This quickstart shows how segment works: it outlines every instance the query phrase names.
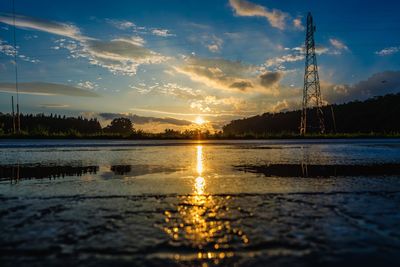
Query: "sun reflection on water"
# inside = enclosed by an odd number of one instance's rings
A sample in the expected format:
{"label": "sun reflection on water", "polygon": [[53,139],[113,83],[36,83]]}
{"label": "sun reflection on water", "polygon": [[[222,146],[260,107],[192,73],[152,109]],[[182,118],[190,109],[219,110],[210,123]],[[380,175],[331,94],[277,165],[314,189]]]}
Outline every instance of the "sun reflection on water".
{"label": "sun reflection on water", "polygon": [[197,159],[196,163],[197,177],[195,180],[194,187],[195,191],[195,195],[204,195],[205,181],[204,177],[202,177],[203,171],[203,148],[200,144],[198,147],[197,145]]}
{"label": "sun reflection on water", "polygon": [[203,172],[203,147],[200,145],[198,145],[197,148],[197,153],[196,168],[198,176],[201,177]]}
{"label": "sun reflection on water", "polygon": [[249,243],[249,239],[241,229],[232,225],[232,217],[238,211],[230,209],[231,196],[221,196],[215,197],[207,193],[207,186],[212,186],[212,179],[207,174],[207,168],[204,158],[202,144],[196,147],[196,172],[193,176],[193,194],[178,197],[179,202],[176,209],[165,211],[165,223],[163,227],[164,231],[171,237],[171,241],[174,246],[182,246],[182,249],[191,249],[194,253],[175,254],[171,256],[176,260],[183,261],[196,259],[200,261],[206,261],[210,260],[217,264],[223,260],[234,256],[232,245],[245,245]]}

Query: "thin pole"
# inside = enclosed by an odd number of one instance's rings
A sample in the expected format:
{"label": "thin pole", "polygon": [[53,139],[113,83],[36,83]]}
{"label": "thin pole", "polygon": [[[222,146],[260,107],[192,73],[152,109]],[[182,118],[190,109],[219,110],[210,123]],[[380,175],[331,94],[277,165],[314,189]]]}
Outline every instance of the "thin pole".
{"label": "thin pole", "polygon": [[12,108],[12,116],[13,130],[13,134],[15,134],[16,130],[15,118],[14,105],[14,96],[11,96]]}
{"label": "thin pole", "polygon": [[12,1],[13,17],[13,32],[14,50],[14,54],[15,74],[15,83],[16,95],[16,99],[17,105],[16,103],[17,111],[17,125],[18,133],[20,133],[21,127],[20,119],[19,102],[19,96],[18,77],[18,73],[17,58],[16,31],[16,23],[15,4],[15,0]]}
{"label": "thin pole", "polygon": [[334,130],[335,134],[337,132],[336,123],[334,112],[333,105],[331,105],[330,108],[331,108],[331,112],[333,121]]}

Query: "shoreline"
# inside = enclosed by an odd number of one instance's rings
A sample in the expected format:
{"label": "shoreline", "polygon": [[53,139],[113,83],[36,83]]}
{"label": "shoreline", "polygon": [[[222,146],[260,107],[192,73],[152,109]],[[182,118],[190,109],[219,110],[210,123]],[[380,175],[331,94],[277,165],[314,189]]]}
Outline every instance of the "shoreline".
{"label": "shoreline", "polygon": [[158,136],[155,133],[155,136],[144,137],[115,135],[84,135],[80,136],[72,135],[48,135],[44,136],[40,135],[12,135],[0,136],[0,140],[43,140],[47,139],[54,140],[127,140],[190,140],[192,141],[201,140],[207,141],[208,140],[278,140],[291,139],[296,140],[319,139],[400,139],[400,134],[338,134],[316,135],[305,135],[305,136],[285,134],[280,135],[262,136],[241,136],[195,137],[176,137]]}

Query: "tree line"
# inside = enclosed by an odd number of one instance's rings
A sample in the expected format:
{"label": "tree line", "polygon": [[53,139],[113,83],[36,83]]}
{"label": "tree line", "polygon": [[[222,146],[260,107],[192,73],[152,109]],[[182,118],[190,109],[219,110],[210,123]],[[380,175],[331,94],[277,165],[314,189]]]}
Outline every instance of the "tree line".
{"label": "tree line", "polygon": [[[24,135],[40,136],[53,135],[82,135],[107,134],[124,134],[129,135],[134,131],[132,122],[126,118],[115,118],[110,124],[103,128],[96,118],[85,118],[81,116],[75,117],[68,117],[59,115],[31,114],[20,114],[21,128],[21,134]],[[4,134],[14,134],[14,121],[12,115],[0,113],[0,132]]]}
{"label": "tree line", "polygon": [[[383,96],[379,96],[363,101],[353,101],[348,103],[328,105],[322,108],[324,116],[325,125],[327,133],[379,133],[383,134],[388,133],[400,133],[400,93],[396,94],[390,94]],[[250,136],[259,135],[266,135],[287,133],[294,134],[299,132],[301,113],[300,109],[295,111],[291,111],[275,113],[266,113],[251,117],[232,121],[223,127],[223,132],[225,136],[241,136],[246,135]],[[315,109],[308,110],[308,124],[317,126],[317,114]],[[310,132],[316,132],[318,128],[311,128],[307,130]]]}
{"label": "tree line", "polygon": [[[81,117],[83,116],[73,117],[68,117],[59,115],[31,114],[20,114],[21,127],[21,131],[26,133],[35,134],[41,134],[46,133],[48,134],[61,133],[69,131],[74,131],[85,134],[94,133],[98,132],[102,130],[100,123],[95,118],[89,119]],[[4,133],[9,134],[13,133],[13,118],[11,114],[6,114],[0,113],[0,126],[3,132]]]}
{"label": "tree line", "polygon": [[135,130],[132,121],[128,118],[115,118],[106,126],[102,128],[100,122],[95,118],[85,118],[81,116],[75,117],[68,117],[59,115],[31,114],[20,114],[21,126],[21,132],[14,134],[13,118],[11,114],[6,114],[0,113],[0,136],[7,137],[37,137],[41,138],[46,137],[52,138],[53,137],[59,138],[68,137],[111,138],[155,139],[205,139],[217,137],[222,137],[222,132],[212,134],[208,131],[201,131],[198,129],[179,131],[171,129],[165,129],[165,131],[160,133],[151,133],[140,130]]}
{"label": "tree line", "polygon": [[[70,117],[57,115],[31,114],[20,114],[21,132],[16,135],[13,134],[13,118],[11,114],[0,113],[0,136],[9,137],[17,136],[26,137],[84,137],[149,139],[212,139],[235,138],[267,138],[298,137],[301,114],[300,110],[275,113],[266,113],[256,116],[232,121],[223,127],[223,131],[211,133],[197,129],[179,131],[168,129],[161,133],[150,133],[135,129],[131,120],[127,118],[115,118],[104,129],[96,118]],[[327,134],[336,137],[341,134],[351,138],[351,134],[357,134],[397,136],[400,134],[400,93],[376,97],[363,101],[355,101],[344,104],[335,104],[322,107],[324,116],[325,126]],[[318,125],[315,108],[308,111],[308,125]],[[308,133],[316,133],[318,127],[308,129]]]}

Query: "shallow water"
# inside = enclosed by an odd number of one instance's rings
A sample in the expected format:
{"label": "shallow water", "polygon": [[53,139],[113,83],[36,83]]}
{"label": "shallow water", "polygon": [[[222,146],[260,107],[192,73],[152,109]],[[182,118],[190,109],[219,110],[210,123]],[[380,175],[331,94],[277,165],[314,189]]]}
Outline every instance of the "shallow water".
{"label": "shallow water", "polygon": [[400,140],[284,140],[262,141],[164,141],[10,140],[0,141],[0,261],[5,265],[108,265],[113,264],[166,266],[229,265],[335,265],[339,264],[396,265],[400,262],[400,228],[397,224],[400,220]]}

